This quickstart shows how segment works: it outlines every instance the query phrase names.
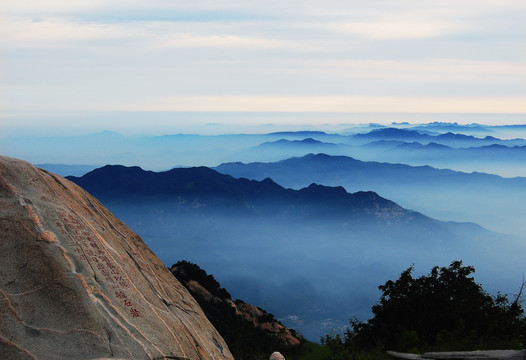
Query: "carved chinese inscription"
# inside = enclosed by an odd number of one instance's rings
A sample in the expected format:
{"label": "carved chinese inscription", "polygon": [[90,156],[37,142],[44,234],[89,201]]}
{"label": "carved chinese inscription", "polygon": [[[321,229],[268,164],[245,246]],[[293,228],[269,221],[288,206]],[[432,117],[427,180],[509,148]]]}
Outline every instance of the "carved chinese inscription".
{"label": "carved chinese inscription", "polygon": [[120,273],[103,246],[91,228],[87,227],[79,217],[71,213],[60,212],[55,224],[67,240],[68,243],[79,258],[93,269],[98,277],[104,279],[105,283],[113,288],[115,297],[120,300],[127,313],[134,318],[140,317],[140,311],[134,307],[131,300],[126,292],[130,287],[125,277]]}

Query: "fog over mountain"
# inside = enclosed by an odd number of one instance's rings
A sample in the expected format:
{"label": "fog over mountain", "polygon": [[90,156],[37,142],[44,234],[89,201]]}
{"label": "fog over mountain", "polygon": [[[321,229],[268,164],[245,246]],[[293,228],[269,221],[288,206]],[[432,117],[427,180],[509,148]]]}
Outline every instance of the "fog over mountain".
{"label": "fog over mountain", "polygon": [[[458,259],[477,268],[477,278],[490,291],[516,292],[524,271],[524,227],[526,192],[525,177],[524,152],[526,132],[523,126],[492,126],[437,123],[416,125],[398,123],[388,126],[373,124],[344,128],[340,126],[338,131],[289,131],[219,135],[171,134],[160,136],[125,136],[110,131],[88,136],[10,137],[0,145],[8,155],[22,157],[63,175],[77,175],[108,163],[139,167],[110,166],[98,169],[77,180],[140,235],[168,266],[182,259],[194,262],[205,268],[237,297],[268,310],[311,340],[347,324],[350,315],[366,318],[378,294],[376,285],[397,277],[401,271],[414,263],[417,272],[437,265],[444,266]],[[226,176],[205,167],[184,169],[179,166],[214,166]]]}
{"label": "fog over mountain", "polygon": [[377,161],[408,164],[413,165],[429,165],[442,168],[449,168],[461,171],[470,172],[475,171],[499,174],[503,176],[526,176],[526,169],[523,165],[526,154],[526,140],[517,138],[505,140],[490,136],[482,138],[452,133],[438,134],[406,129],[390,128],[381,128],[345,137],[333,135],[331,140],[328,135],[311,134],[312,137],[294,140],[282,139],[270,142],[266,142],[250,149],[245,153],[245,158],[250,157],[256,159],[276,159],[285,154],[296,157],[305,155],[310,152],[315,153],[321,152],[332,155],[344,155],[367,161]]}
{"label": "fog over mountain", "polygon": [[[77,136],[6,136],[0,143],[0,151],[10,156],[27,159],[31,162],[47,168],[52,167],[62,175],[80,175],[79,169],[57,168],[54,164],[71,165],[91,164],[101,166],[108,163],[132,166],[137,165],[150,170],[166,170],[176,166],[216,166],[221,163],[237,161],[246,162],[270,162],[322,152],[331,155],[343,155],[366,161],[401,163],[412,165],[426,165],[468,172],[476,171],[496,174],[507,177],[526,176],[524,162],[526,141],[516,136],[526,136],[526,132],[523,127],[510,126],[502,127],[475,125],[470,127],[444,123],[423,125],[393,124],[389,127],[373,124],[366,126],[358,126],[332,133],[317,131],[298,131],[216,135],[172,134],[157,136],[146,135],[126,136],[108,131],[96,134]],[[465,134],[470,129],[476,130],[472,135]]]}
{"label": "fog over mountain", "polygon": [[420,211],[437,218],[445,220],[470,221],[478,223],[495,231],[523,236],[526,230],[523,220],[526,216],[526,178],[504,178],[494,175],[479,173],[467,173],[424,166],[411,166],[407,165],[375,162],[366,162],[343,156],[332,156],[324,154],[310,154],[305,156],[269,163],[258,162],[245,164],[239,162],[222,164],[214,168],[218,171],[237,177],[259,180],[270,177],[283,186],[298,189],[314,182],[330,186],[344,186],[348,191],[365,190],[372,190],[406,207]]}
{"label": "fog over mountain", "polygon": [[312,184],[299,190],[286,189],[268,178],[261,181],[234,178],[204,167],[172,170],[158,173],[144,170],[137,167],[105,166],[79,178],[69,177],[101,200],[114,213],[142,236],[155,253],[168,265],[184,258],[206,267],[233,295],[271,311],[287,325],[296,329],[313,340],[333,329],[345,326],[352,314],[367,318],[370,307],[377,295],[376,285],[397,276],[401,269],[415,262],[417,270],[459,259],[477,266],[479,277],[489,287],[512,292],[519,283],[523,264],[522,253],[524,246],[515,238],[490,232],[475,224],[441,222],[414,211],[405,209],[373,192],[348,193],[341,187],[330,187]]}
{"label": "fog over mountain", "polygon": [[356,140],[366,143],[372,140],[388,140],[411,141],[416,141],[423,144],[427,144],[432,142],[450,146],[456,148],[462,147],[479,146],[498,144],[509,146],[517,146],[526,145],[526,140],[522,139],[513,139],[503,140],[489,135],[483,138],[461,134],[457,134],[452,132],[442,133],[431,132],[424,130],[401,129],[392,127],[386,128],[374,129],[369,132],[356,134],[352,137]]}

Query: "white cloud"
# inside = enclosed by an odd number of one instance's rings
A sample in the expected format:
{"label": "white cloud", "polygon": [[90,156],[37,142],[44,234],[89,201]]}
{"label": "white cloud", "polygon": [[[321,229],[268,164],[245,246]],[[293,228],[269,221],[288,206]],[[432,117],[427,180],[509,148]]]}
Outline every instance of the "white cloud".
{"label": "white cloud", "polygon": [[220,1],[208,0],[191,1],[173,0],[114,0],[110,1],[99,0],[4,0],[0,4],[0,9],[5,12],[29,13],[33,12],[48,13],[60,13],[94,11],[106,11],[114,9],[138,10],[155,9],[186,9],[198,11],[233,10],[270,14],[329,15],[345,15],[366,12],[392,13],[398,9],[405,12],[414,9],[429,9],[434,11],[444,9],[475,11],[492,11],[500,9],[524,10],[526,6],[523,0],[465,0],[461,1],[455,0],[420,0],[416,2],[412,0],[370,0],[366,2],[359,0],[327,0],[323,2],[304,0],[269,0],[264,2],[257,0],[224,0]]}
{"label": "white cloud", "polygon": [[13,20],[4,18],[0,18],[2,29],[9,36],[4,36],[0,38],[0,44],[6,48],[15,47],[30,47],[34,48],[51,47],[62,45],[77,41],[100,39],[112,39],[131,36],[118,26],[108,24],[78,23],[66,21],[59,19],[48,19],[40,21],[35,21],[27,18]]}
{"label": "white cloud", "polygon": [[47,15],[52,14],[62,14],[76,12],[94,11],[103,7],[105,2],[104,0],[48,0],[44,1],[36,0],[3,0],[0,4],[0,8],[3,14],[16,14],[20,15],[35,14]]}
{"label": "white cloud", "polygon": [[234,35],[211,35],[205,36],[193,34],[176,34],[163,37],[157,41],[155,46],[162,47],[228,47],[226,48],[235,47],[264,49],[280,47],[283,48],[288,46],[288,43],[276,40],[261,38],[249,37],[245,37]]}
{"label": "white cloud", "polygon": [[405,80],[406,81],[440,80],[453,79],[457,81],[466,80],[472,81],[501,78],[519,82],[526,81],[526,62],[512,61],[496,61],[453,59],[432,59],[404,60],[377,60],[373,59],[355,60],[312,60],[294,61],[282,70],[287,71],[306,72],[345,77],[362,77]]}
{"label": "white cloud", "polygon": [[132,111],[243,111],[270,112],[393,112],[416,113],[500,113],[505,114],[526,113],[526,97],[452,98],[393,97],[355,96],[182,96],[180,97],[159,97],[146,102],[123,105],[113,110]]}
{"label": "white cloud", "polygon": [[[10,100],[3,105],[20,109],[46,107],[57,112],[66,101],[73,111],[89,105],[95,110],[116,108],[157,110],[166,109],[282,111],[385,111],[410,110],[441,111],[520,111],[517,99],[524,101],[526,72],[525,34],[518,31],[526,8],[524,0],[440,0],[371,0],[283,1],[227,0],[223,1],[137,0],[0,0],[0,51],[8,55],[2,59],[2,81]],[[241,94],[254,96],[215,97],[220,94]],[[141,103],[145,96],[157,97],[150,102]],[[495,96],[511,94],[508,100]],[[191,93],[194,97],[172,97]],[[368,95],[363,98],[343,95]],[[452,91],[460,98],[455,101]],[[424,93],[432,98],[422,99]],[[473,95],[485,96],[478,100]]]}
{"label": "white cloud", "polygon": [[465,26],[452,22],[355,22],[351,23],[330,26],[336,31],[355,35],[371,39],[387,40],[398,39],[419,39],[434,38],[457,33],[465,29]]}
{"label": "white cloud", "polygon": [[[192,28],[179,24],[174,24],[163,22],[132,22],[115,24],[101,23],[83,23],[67,21],[60,19],[48,19],[40,21],[34,21],[27,19],[9,20],[11,19],[0,19],[4,32],[10,36],[0,37],[0,46],[7,48],[19,48],[23,47],[36,48],[67,46],[79,41],[94,40],[106,41],[111,40],[127,40],[147,48],[156,47],[162,48],[179,47],[188,48],[213,47],[262,49],[277,48],[291,48],[295,45],[284,41],[268,38],[241,35],[227,32],[233,30],[228,27],[221,29],[222,33],[217,34],[217,27],[201,33],[185,32],[185,28]],[[196,24],[191,25],[195,28]]]}

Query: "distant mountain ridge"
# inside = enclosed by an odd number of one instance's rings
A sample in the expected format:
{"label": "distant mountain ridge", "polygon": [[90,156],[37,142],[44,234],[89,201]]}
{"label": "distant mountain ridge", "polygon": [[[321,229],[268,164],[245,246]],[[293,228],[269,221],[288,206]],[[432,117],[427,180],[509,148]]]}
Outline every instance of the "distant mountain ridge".
{"label": "distant mountain ridge", "polygon": [[313,218],[329,216],[333,218],[354,216],[361,219],[366,218],[373,221],[406,222],[416,218],[425,219],[423,215],[407,210],[373,192],[358,192],[351,194],[341,187],[332,187],[313,184],[299,190],[286,189],[269,178],[258,181],[232,177],[206,167],[178,168],[163,172],[145,171],[138,167],[128,167],[117,165],[107,165],[80,177],[67,177],[108,204],[119,201],[130,201],[147,202],[171,199],[176,199],[172,204],[180,211],[190,211],[199,212],[216,211],[218,207],[225,207],[238,213],[269,216]]}
{"label": "distant mountain ridge", "polygon": [[417,184],[421,184],[424,179],[427,184],[435,182],[443,183],[449,181],[465,181],[488,184],[492,183],[510,186],[526,186],[526,178],[519,177],[515,178],[503,178],[497,175],[480,173],[469,173],[444,169],[439,169],[429,166],[414,166],[373,161],[363,161],[347,156],[328,155],[323,153],[315,154],[311,153],[301,157],[295,157],[275,162],[255,162],[246,164],[241,162],[225,163],[213,168],[218,171],[232,176],[258,180],[269,176],[285,186],[300,187],[306,185],[296,180],[307,174],[311,174],[308,181],[313,181],[325,184],[335,184],[340,180],[341,185],[343,177],[352,179],[356,187],[363,186],[373,187],[377,184],[390,182],[401,181]]}
{"label": "distant mountain ridge", "polygon": [[351,233],[355,232],[365,235],[369,232],[389,234],[395,238],[400,237],[409,241],[418,239],[418,234],[426,232],[429,240],[452,241],[463,236],[467,232],[490,233],[476,224],[441,222],[416,211],[406,209],[372,191],[359,191],[350,193],[340,186],[326,186],[313,183],[298,190],[284,188],[268,177],[260,181],[243,178],[236,178],[206,167],[178,168],[163,172],[145,171],[138,167],[128,167],[117,165],[106,165],[79,178],[69,177],[67,178],[81,186],[98,198],[111,209],[142,207],[149,212],[155,211],[164,214],[162,218],[186,216],[217,218],[215,217],[251,218],[257,221],[272,221],[271,226],[289,226],[294,223],[328,224]]}
{"label": "distant mountain ridge", "polygon": [[[521,126],[493,127],[472,124],[468,126],[444,123],[411,125],[406,122],[387,126],[375,124],[355,126],[335,131],[294,131],[217,135],[175,134],[127,136],[110,132],[79,136],[23,136],[6,139],[3,144],[6,153],[19,158],[26,158],[34,164],[41,164],[44,169],[64,175],[81,176],[84,171],[78,167],[49,164],[51,159],[58,159],[65,164],[111,164],[139,165],[146,169],[159,171],[178,166],[193,166],[197,165],[216,166],[222,163],[236,161],[250,162],[259,161],[278,161],[289,157],[321,152],[330,154],[351,156],[362,160],[394,162],[415,165],[429,165],[466,171],[477,171],[501,174],[505,176],[526,176],[526,170],[520,168],[525,153],[519,147],[526,147],[526,128]],[[425,147],[396,148],[402,142],[410,143],[417,142]],[[426,146],[431,143],[448,146],[453,149]],[[479,148],[494,145],[502,145],[509,148]]]}
{"label": "distant mountain ridge", "polygon": [[424,134],[418,131],[413,130],[388,127],[389,128],[374,129],[366,133],[362,133],[354,135],[353,137],[361,139],[365,138],[367,139],[371,138],[378,139],[401,140],[415,140],[428,139],[431,135]]}
{"label": "distant mountain ridge", "polygon": [[426,143],[433,142],[454,147],[471,147],[498,144],[508,146],[522,146],[526,145],[526,140],[522,139],[514,139],[504,140],[489,135],[483,138],[476,137],[471,135],[457,134],[450,131],[442,134],[437,133],[433,134],[422,130],[404,129],[390,127],[386,128],[374,129],[368,132],[352,135],[352,138],[366,140],[370,139],[379,140],[417,141]]}
{"label": "distant mountain ridge", "polygon": [[305,138],[301,140],[294,140],[282,139],[272,142],[266,142],[257,146],[262,148],[273,145],[292,145],[290,146],[299,145],[308,145],[313,146],[311,145],[320,146],[337,146],[336,144],[330,143],[324,143],[324,142],[308,137],[310,138]]}
{"label": "distant mountain ridge", "polygon": [[526,214],[523,204],[526,199],[526,177],[504,178],[496,175],[476,172],[470,173],[436,168],[429,166],[412,166],[403,164],[371,161],[362,161],[348,156],[336,156],[319,153],[268,163],[261,162],[245,163],[238,162],[221,164],[213,169],[232,176],[259,180],[263,178],[270,177],[284,186],[299,189],[313,182],[329,186],[342,185],[349,191],[362,190],[372,190],[400,204],[434,217],[438,214],[443,218],[475,222],[504,233],[513,233],[520,237],[524,233],[519,222]]}

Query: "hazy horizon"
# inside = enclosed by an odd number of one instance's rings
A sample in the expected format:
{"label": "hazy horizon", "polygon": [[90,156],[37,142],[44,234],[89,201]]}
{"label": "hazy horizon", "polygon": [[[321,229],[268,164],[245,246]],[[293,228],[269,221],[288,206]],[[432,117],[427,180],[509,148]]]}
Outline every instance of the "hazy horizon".
{"label": "hazy horizon", "polygon": [[[106,112],[38,113],[8,113],[0,114],[0,138],[12,136],[65,136],[84,135],[110,131],[129,136],[143,135],[156,136],[176,134],[220,135],[229,134],[260,134],[278,131],[322,131],[334,133],[354,128],[366,127],[372,124],[387,126],[404,124],[413,125],[427,124],[432,122],[449,123],[456,123],[460,125],[474,125],[505,126],[526,124],[526,114],[451,114],[429,113],[389,113],[355,112],[231,112],[139,111],[135,112],[123,111]],[[510,133],[506,138],[513,138]]]}

